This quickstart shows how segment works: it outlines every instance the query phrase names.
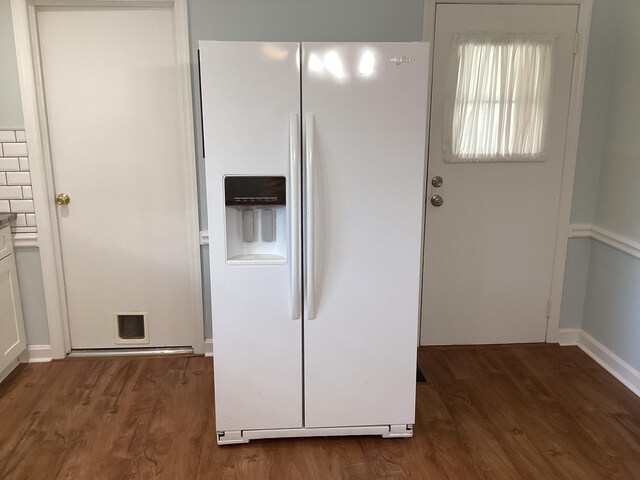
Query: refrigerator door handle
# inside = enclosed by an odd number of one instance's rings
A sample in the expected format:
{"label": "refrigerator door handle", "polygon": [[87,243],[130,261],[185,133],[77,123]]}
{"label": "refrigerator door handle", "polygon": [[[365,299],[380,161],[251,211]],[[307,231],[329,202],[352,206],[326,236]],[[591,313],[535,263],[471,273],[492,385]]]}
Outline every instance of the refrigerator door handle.
{"label": "refrigerator door handle", "polygon": [[314,150],[314,116],[311,112],[305,115],[305,147],[306,165],[305,172],[306,176],[305,181],[305,253],[306,257],[305,266],[305,302],[306,314],[305,318],[310,320],[315,318],[314,279],[314,266],[315,260],[314,237],[314,160],[313,156]]}
{"label": "refrigerator door handle", "polygon": [[291,313],[292,319],[299,319],[301,316],[301,291],[300,287],[301,279],[300,259],[301,255],[300,214],[301,195],[300,182],[300,139],[298,114],[292,112],[289,116],[289,144],[290,166],[290,253],[291,257],[290,261],[291,305]]}

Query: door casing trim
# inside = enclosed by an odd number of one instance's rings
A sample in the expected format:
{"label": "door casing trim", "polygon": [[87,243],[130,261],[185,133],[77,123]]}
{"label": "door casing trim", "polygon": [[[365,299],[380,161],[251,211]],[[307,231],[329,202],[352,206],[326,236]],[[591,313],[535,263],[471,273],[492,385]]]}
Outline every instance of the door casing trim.
{"label": "door casing trim", "polygon": [[191,332],[194,353],[204,353],[204,331],[200,255],[197,186],[189,46],[187,0],[156,1],[152,0],[11,0],[19,79],[26,135],[29,151],[35,211],[38,219],[38,240],[42,269],[47,317],[52,355],[54,359],[64,358],[71,349],[70,329],[62,260],[60,233],[55,204],[52,200],[55,196],[51,153],[46,113],[36,17],[37,7],[56,6],[83,8],[98,7],[129,8],[169,8],[173,12],[175,36],[176,64],[178,68],[179,88],[182,159],[186,175],[184,189],[187,206],[186,216],[189,226],[189,257],[191,304],[188,326]]}
{"label": "door casing trim", "polygon": [[[557,343],[559,327],[565,265],[569,235],[571,231],[570,220],[578,145],[587,57],[588,44],[592,10],[592,0],[424,0],[423,33],[423,40],[429,42],[429,57],[431,62],[429,74],[429,104],[431,99],[431,86],[433,75],[433,43],[435,39],[435,13],[437,4],[537,5],[575,5],[579,7],[577,31],[577,51],[574,57],[569,109],[564,154],[558,220],[556,231],[555,249],[550,294],[550,307],[546,331],[546,343]],[[428,228],[428,215],[425,214],[424,229]],[[420,312],[420,332],[422,329],[422,320],[424,312]],[[428,146],[425,159],[428,173]],[[423,233],[423,270],[424,266],[424,231]]]}

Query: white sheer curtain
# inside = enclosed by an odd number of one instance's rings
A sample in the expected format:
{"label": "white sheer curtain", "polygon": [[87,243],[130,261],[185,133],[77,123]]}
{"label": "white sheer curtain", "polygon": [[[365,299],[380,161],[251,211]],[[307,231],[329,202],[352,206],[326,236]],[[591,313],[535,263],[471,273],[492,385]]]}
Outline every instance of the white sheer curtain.
{"label": "white sheer curtain", "polygon": [[451,163],[465,162],[544,161],[546,157],[546,131],[548,127],[548,111],[553,48],[555,34],[480,33],[455,34],[450,77],[450,89],[445,105],[444,160]]}

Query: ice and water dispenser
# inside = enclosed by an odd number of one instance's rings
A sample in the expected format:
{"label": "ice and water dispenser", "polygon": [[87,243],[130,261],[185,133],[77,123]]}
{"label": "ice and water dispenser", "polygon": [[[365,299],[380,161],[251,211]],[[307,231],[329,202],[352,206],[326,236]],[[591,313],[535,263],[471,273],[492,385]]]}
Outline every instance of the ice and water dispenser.
{"label": "ice and water dispenser", "polygon": [[285,263],[287,258],[286,195],[286,177],[268,176],[226,176],[224,180],[226,215],[226,236],[227,262],[232,263]]}

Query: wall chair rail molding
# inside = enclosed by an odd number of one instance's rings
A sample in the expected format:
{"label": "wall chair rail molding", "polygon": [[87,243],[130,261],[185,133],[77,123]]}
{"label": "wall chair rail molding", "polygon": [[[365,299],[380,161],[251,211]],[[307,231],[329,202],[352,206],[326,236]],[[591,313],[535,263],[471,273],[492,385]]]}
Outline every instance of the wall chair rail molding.
{"label": "wall chair rail molding", "polygon": [[[31,227],[34,231],[16,231],[16,246],[39,246],[50,338],[50,357],[55,359],[64,358],[71,349],[70,333],[61,250],[60,232],[54,200],[56,193],[53,178],[53,167],[47,120],[36,13],[40,8],[53,6],[74,8],[95,7],[150,9],[167,8],[173,12],[173,37],[175,44],[178,86],[180,101],[179,114],[182,127],[180,145],[185,174],[185,197],[188,208],[184,215],[189,215],[189,287],[193,294],[191,300],[194,319],[188,326],[194,335],[193,348],[196,353],[204,353],[204,341],[197,196],[191,86],[187,9],[187,0],[11,0],[12,12],[24,122],[24,139],[19,143],[16,132],[15,143],[24,145],[24,152],[12,147],[3,152],[19,162],[10,162],[9,170],[0,169],[0,182],[6,180],[7,186],[31,187],[27,190],[21,187],[22,198],[3,200],[0,193],[0,211],[7,206],[17,213],[25,213],[25,225],[15,225],[26,228]],[[28,171],[21,171],[20,158],[27,158],[26,144],[28,144]],[[25,182],[10,184],[10,177],[16,182]],[[18,195],[18,191],[12,189],[11,194]],[[33,214],[31,226],[28,214]],[[37,229],[35,223],[36,214],[38,220]],[[26,177],[30,179],[30,184],[26,183]]]}
{"label": "wall chair rail molding", "polygon": [[640,242],[602,227],[591,224],[572,224],[569,238],[591,238],[622,252],[640,260]]}

